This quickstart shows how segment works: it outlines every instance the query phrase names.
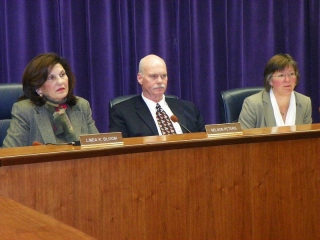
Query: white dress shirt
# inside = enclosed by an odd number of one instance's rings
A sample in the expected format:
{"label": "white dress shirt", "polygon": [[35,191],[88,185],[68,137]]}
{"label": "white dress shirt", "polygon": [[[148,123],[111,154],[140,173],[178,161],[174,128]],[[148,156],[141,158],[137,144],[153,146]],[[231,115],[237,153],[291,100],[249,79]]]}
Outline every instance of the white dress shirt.
{"label": "white dress shirt", "polygon": [[[141,95],[143,99],[147,105],[155,122],[159,135],[162,135],[162,133],[158,124],[156,116],[156,105],[157,103],[147,98],[143,96],[143,92]],[[162,100],[158,102],[158,103],[161,107],[167,114],[169,117],[169,118],[173,115],[174,115],[168,105],[165,100],[165,96],[164,94]],[[177,122],[172,122],[174,127],[177,134],[183,134],[180,124]]]}

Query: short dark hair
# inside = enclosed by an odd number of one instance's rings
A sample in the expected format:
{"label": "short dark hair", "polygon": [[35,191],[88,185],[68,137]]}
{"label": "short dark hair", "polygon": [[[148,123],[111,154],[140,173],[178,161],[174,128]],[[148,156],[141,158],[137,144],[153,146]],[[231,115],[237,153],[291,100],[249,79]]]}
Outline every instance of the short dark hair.
{"label": "short dark hair", "polygon": [[69,85],[68,93],[66,97],[66,103],[71,106],[76,105],[76,98],[73,92],[74,90],[76,80],[74,75],[67,60],[61,57],[54,53],[44,53],[37,56],[30,61],[26,67],[23,74],[22,78],[22,82],[24,94],[19,100],[30,99],[35,105],[41,106],[45,104],[46,100],[42,97],[39,96],[36,90],[42,86],[47,80],[48,75],[52,69],[56,64],[61,64],[65,70],[68,77],[68,87]]}
{"label": "short dark hair", "polygon": [[281,71],[287,67],[292,66],[295,72],[296,76],[296,86],[298,85],[299,81],[299,77],[300,77],[298,68],[297,63],[289,54],[282,54],[282,53],[274,56],[269,60],[265,68],[264,73],[264,86],[266,91],[269,92],[271,87],[270,82],[271,79],[273,74],[278,71]]}

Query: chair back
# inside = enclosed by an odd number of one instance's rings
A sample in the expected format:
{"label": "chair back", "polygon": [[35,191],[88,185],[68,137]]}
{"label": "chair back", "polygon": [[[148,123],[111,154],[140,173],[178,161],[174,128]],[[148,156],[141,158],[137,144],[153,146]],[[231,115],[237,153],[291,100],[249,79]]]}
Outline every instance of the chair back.
{"label": "chair back", "polygon": [[263,87],[246,87],[244,88],[237,88],[224,91],[221,92],[220,107],[220,111],[221,123],[229,123],[238,122],[238,120],[242,107],[245,98],[261,91],[265,88]]}
{"label": "chair back", "polygon": [[[124,95],[116,97],[110,100],[109,105],[109,110],[115,105],[119,103],[134,97],[139,95],[141,94],[134,94],[132,95]],[[178,97],[174,95],[165,95],[166,97],[178,99]]]}
{"label": "chair back", "polygon": [[18,98],[23,95],[22,84],[14,83],[1,83],[0,86],[0,147],[2,146],[3,142],[4,139],[7,133],[7,129],[9,128],[11,117],[11,113],[12,105],[16,102],[17,102]]}

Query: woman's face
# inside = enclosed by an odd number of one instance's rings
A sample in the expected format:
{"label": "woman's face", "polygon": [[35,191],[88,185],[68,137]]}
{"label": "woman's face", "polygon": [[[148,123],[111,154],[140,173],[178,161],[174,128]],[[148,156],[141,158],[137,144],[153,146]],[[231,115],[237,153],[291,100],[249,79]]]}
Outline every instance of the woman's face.
{"label": "woman's face", "polygon": [[38,89],[37,90],[38,95],[42,94],[47,98],[51,99],[58,102],[62,102],[66,96],[67,96],[69,87],[68,84],[68,77],[66,74],[65,70],[62,66],[62,65],[58,63],[58,64],[54,65],[52,69],[48,75],[48,77],[45,83]]}
{"label": "woman's face", "polygon": [[297,81],[296,74],[293,67],[289,66],[287,67],[281,71],[276,71],[272,76],[270,83],[271,86],[275,95],[290,95],[294,89]]}

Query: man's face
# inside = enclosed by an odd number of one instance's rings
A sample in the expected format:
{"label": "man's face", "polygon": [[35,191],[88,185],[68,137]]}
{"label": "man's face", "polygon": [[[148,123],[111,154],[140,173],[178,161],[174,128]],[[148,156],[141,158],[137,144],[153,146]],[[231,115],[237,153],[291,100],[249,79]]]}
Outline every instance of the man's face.
{"label": "man's face", "polygon": [[168,77],[167,76],[167,71],[166,66],[164,62],[160,60],[155,58],[156,59],[150,59],[144,66],[142,73],[138,73],[138,81],[142,87],[143,95],[147,98],[156,102],[160,101],[162,98],[164,93],[165,93],[167,86]]}

